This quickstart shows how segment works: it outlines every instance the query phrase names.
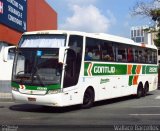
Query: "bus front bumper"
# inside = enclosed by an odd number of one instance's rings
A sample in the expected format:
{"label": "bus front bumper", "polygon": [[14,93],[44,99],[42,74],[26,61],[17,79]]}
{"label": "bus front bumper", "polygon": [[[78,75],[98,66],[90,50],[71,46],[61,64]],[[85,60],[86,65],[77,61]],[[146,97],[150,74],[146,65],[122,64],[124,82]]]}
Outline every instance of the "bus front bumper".
{"label": "bus front bumper", "polygon": [[34,104],[41,105],[50,106],[61,107],[65,106],[63,102],[62,104],[62,101],[63,93],[52,94],[40,95],[35,95],[23,94],[17,91],[12,90],[12,96],[13,100],[15,100],[17,102],[25,103]]}

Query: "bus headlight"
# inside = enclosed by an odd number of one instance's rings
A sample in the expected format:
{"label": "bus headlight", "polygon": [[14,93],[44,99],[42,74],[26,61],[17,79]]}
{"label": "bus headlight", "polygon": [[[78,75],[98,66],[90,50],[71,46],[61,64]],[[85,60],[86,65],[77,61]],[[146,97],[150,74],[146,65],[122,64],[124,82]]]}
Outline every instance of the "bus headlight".
{"label": "bus headlight", "polygon": [[12,87],[12,90],[15,91],[19,91],[18,88]]}
{"label": "bus headlight", "polygon": [[54,90],[50,90],[49,89],[48,94],[57,94],[62,92],[62,90],[61,89],[58,89]]}

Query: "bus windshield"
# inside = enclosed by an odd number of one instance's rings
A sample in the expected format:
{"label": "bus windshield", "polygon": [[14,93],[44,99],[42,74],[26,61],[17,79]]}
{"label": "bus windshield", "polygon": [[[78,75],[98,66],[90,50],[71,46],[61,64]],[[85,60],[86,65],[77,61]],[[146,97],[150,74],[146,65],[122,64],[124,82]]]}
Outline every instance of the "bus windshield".
{"label": "bus windshield", "polygon": [[60,84],[61,76],[62,66],[59,62],[58,64],[59,49],[57,48],[19,48],[16,54],[17,54],[15,58],[13,70],[13,77],[12,77],[14,82],[24,85],[43,86],[45,86],[55,84]]}

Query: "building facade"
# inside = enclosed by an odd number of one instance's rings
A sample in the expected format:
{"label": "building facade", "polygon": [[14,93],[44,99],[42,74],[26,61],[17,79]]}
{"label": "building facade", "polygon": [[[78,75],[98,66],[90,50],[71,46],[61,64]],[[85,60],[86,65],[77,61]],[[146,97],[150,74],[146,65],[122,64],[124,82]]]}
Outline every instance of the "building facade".
{"label": "building facade", "polygon": [[17,45],[18,42],[23,32],[27,31],[40,30],[46,30],[51,29],[56,30],[57,28],[57,13],[43,0],[0,0],[0,42],[2,42],[11,45]]}
{"label": "building facade", "polygon": [[145,31],[143,30],[150,27],[146,25],[147,26],[137,26],[131,27],[130,34],[132,40],[138,43],[144,43]]}

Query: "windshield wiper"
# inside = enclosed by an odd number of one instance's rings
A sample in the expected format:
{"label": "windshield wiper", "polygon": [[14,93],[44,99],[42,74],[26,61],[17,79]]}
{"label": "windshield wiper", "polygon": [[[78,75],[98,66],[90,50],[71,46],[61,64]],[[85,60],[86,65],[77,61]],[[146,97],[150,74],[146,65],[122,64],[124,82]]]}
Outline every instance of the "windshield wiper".
{"label": "windshield wiper", "polygon": [[41,86],[45,86],[45,85],[42,80],[38,72],[38,66],[34,67],[34,68],[31,75],[32,81],[32,85],[33,83],[33,82],[37,77],[37,80],[39,80]]}

